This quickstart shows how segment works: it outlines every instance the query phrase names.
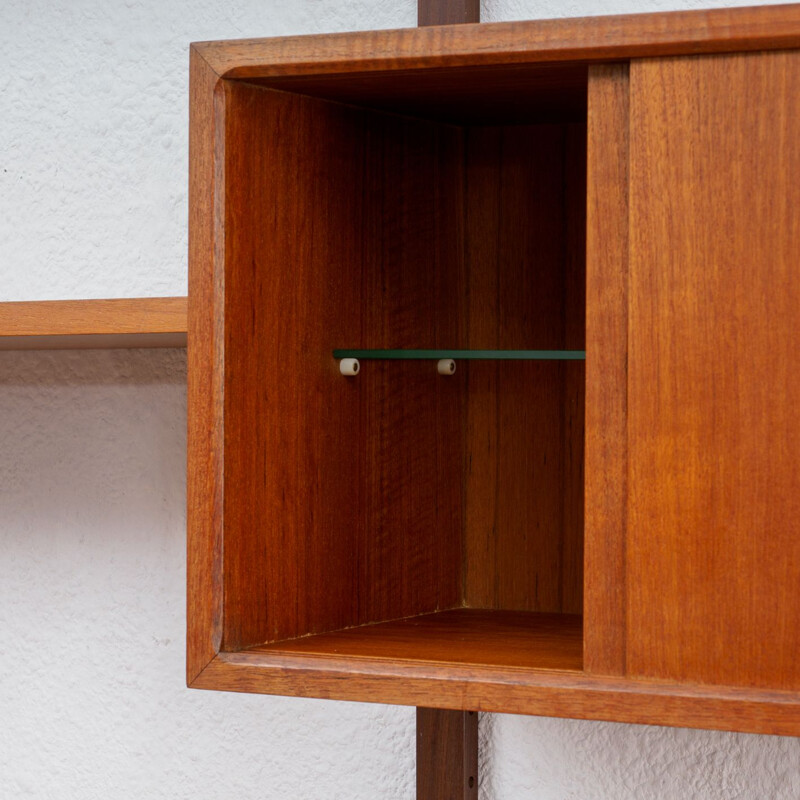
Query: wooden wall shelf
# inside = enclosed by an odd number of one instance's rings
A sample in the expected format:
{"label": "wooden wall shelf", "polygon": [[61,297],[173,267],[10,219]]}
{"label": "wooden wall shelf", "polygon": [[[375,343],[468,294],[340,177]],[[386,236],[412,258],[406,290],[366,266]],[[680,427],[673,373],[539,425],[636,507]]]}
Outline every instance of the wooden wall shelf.
{"label": "wooden wall shelf", "polygon": [[63,301],[0,302],[0,350],[54,349],[143,348],[185,347],[187,335],[187,298],[181,297]]}
{"label": "wooden wall shelf", "polygon": [[[191,55],[188,682],[196,687],[800,735],[800,511],[798,497],[800,378],[792,368],[800,340],[796,270],[799,201],[800,6],[773,7],[198,44]],[[432,358],[446,350],[572,352],[570,360],[468,359],[446,378],[418,359],[386,358],[386,352],[425,351]],[[333,353],[382,355],[353,377],[342,377]]]}

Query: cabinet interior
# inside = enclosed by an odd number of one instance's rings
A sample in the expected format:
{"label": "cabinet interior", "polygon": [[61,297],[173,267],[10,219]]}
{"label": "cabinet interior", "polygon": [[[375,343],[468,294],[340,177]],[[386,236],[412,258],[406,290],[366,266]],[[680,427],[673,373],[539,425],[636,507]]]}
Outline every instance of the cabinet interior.
{"label": "cabinet interior", "polygon": [[224,82],[224,241],[224,415],[225,445],[223,650],[248,649],[578,670],[582,667],[584,367],[582,360],[458,360],[455,375],[439,376],[435,361],[363,360],[357,377],[341,376],[334,349],[422,349],[585,350],[586,67],[513,66],[261,79]]}

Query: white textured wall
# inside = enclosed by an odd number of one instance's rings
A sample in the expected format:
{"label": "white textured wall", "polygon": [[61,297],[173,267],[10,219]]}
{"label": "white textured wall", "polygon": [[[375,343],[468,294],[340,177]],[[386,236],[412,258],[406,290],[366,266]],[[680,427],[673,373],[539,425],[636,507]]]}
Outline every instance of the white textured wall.
{"label": "white textured wall", "polygon": [[[0,353],[0,798],[79,800],[129,798],[303,800],[413,799],[413,710],[393,707],[188,691],[183,685],[184,587],[185,360],[178,351]],[[194,40],[414,25],[416,5],[410,0],[126,0],[1,0],[0,19],[0,300],[184,294],[186,284],[187,44]],[[482,717],[482,800],[638,800],[679,798],[796,800],[800,795],[800,740],[497,715]],[[710,6],[709,2],[574,0],[570,3],[491,0],[484,5],[484,19],[491,20]]]}

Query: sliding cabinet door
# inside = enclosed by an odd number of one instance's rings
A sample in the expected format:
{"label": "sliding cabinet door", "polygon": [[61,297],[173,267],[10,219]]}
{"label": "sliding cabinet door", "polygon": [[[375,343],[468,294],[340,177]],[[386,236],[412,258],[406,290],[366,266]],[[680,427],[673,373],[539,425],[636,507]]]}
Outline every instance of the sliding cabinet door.
{"label": "sliding cabinet door", "polygon": [[[622,145],[613,153],[598,133],[593,142],[603,168],[592,164],[592,108],[590,99],[590,175],[600,173],[609,190],[603,199],[601,179],[590,185],[587,335],[587,669],[592,672],[721,685],[800,690],[800,371],[796,362],[800,349],[800,52],[776,52],[639,60],[611,80],[609,67],[595,69],[590,89],[617,117]],[[591,348],[612,350],[596,357],[613,367],[608,377],[593,364]]]}

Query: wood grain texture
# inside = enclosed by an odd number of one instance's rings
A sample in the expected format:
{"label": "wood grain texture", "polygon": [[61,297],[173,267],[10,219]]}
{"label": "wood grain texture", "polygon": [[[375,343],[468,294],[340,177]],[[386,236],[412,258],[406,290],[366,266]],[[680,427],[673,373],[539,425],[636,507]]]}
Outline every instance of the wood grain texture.
{"label": "wood grain texture", "polygon": [[43,349],[121,347],[180,347],[186,345],[187,318],[187,301],[185,297],[65,301],[8,302],[0,303],[0,350],[13,349]]}
{"label": "wood grain texture", "polygon": [[221,189],[224,182],[224,140],[220,134],[224,112],[224,97],[218,90],[218,77],[201,55],[192,48],[190,55],[189,221],[189,302],[187,415],[188,419],[187,488],[187,680],[191,682],[219,651],[222,635],[222,518],[224,435],[222,374],[223,370],[224,280],[222,254],[224,230],[220,213]]}
{"label": "wood grain texture", "polygon": [[589,73],[587,217],[586,418],[585,490],[586,506],[585,539],[585,670],[601,674],[622,675],[625,671],[625,544],[627,503],[628,281],[628,211],[629,69],[627,64],[592,66]]}
{"label": "wood grain texture", "polygon": [[800,293],[796,263],[800,248],[800,116],[797,112],[800,52],[786,52],[634,62],[631,66],[629,441],[629,507],[627,557],[627,674],[672,680],[800,690],[800,462],[800,376],[793,362],[800,347]]}
{"label": "wood grain texture", "polygon": [[684,685],[666,681],[650,681],[594,676],[575,672],[525,670],[516,668],[478,668],[468,665],[445,665],[384,659],[253,652],[221,653],[194,682],[193,687],[214,689],[443,708],[538,715],[800,736],[800,694],[791,692]]}
{"label": "wood grain texture", "polygon": [[431,26],[411,29],[197,43],[196,47],[222,77],[241,79],[262,78],[285,75],[354,73],[527,63],[611,61],[637,57],[800,47],[800,4],[759,7],[493,23],[474,25]]}
{"label": "wood grain texture", "polygon": [[397,660],[490,666],[509,666],[533,669],[580,670],[582,665],[581,618],[577,615],[481,610],[461,608],[452,610],[308,637],[250,648],[254,651],[385,658]]}
{"label": "wood grain texture", "polygon": [[[464,364],[467,373],[465,459],[465,605],[484,608],[580,613],[582,606],[582,518],[583,364],[579,362],[484,362]],[[585,131],[582,125],[539,125],[529,126],[471,128],[466,131],[466,187],[465,248],[467,348],[583,348],[585,191]]]}
{"label": "wood grain texture", "polygon": [[479,787],[478,774],[478,713],[471,711],[451,711],[418,707],[416,717],[416,800],[477,800]]}
{"label": "wood grain texture", "polygon": [[418,26],[453,24],[474,23],[480,22],[480,0],[418,0]]}
{"label": "wood grain texture", "polygon": [[461,507],[459,477],[461,469],[460,398],[463,376],[443,381],[426,362],[370,362],[354,381],[342,378],[331,350],[341,347],[430,347],[458,341],[458,275],[460,264],[462,150],[457,129],[363,110],[306,97],[230,82],[225,84],[225,261],[226,265],[225,458],[225,649],[231,649],[453,607],[460,604]]}

